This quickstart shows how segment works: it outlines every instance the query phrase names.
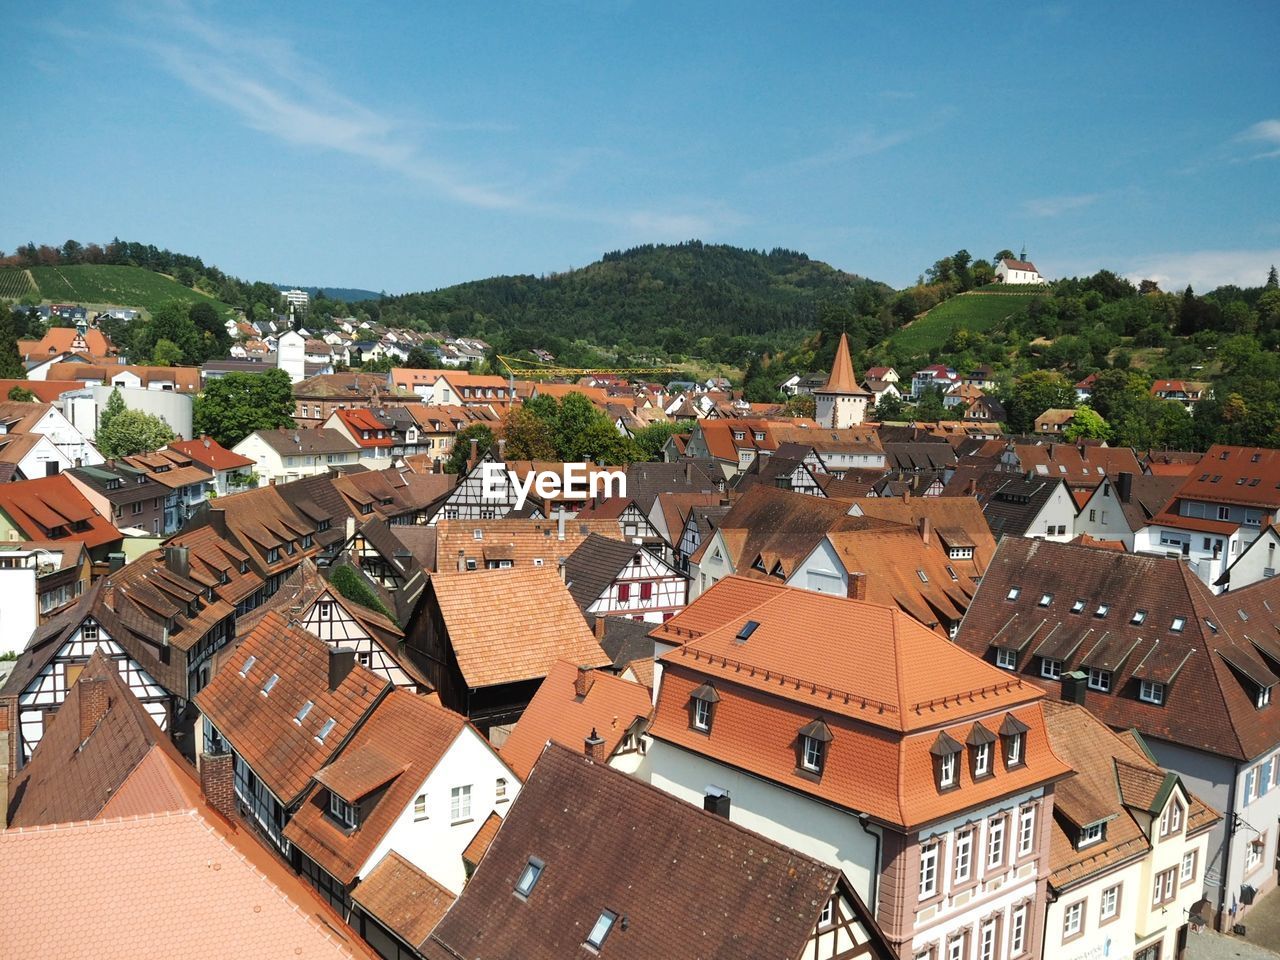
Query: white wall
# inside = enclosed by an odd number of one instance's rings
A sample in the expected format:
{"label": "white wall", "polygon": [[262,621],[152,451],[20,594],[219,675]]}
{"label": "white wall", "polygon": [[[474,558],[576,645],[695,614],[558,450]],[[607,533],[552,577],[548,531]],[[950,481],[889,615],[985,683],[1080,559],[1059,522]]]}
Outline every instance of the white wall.
{"label": "white wall", "polygon": [[[492,811],[504,816],[521,787],[518,778],[497,756],[473,728],[466,726],[413,797],[423,792],[427,794],[427,817],[415,820],[413,798],[397,818],[358,873],[363,879],[390,850],[394,850],[440,884],[456,894],[461,892],[466,880],[462,853]],[[451,824],[451,792],[453,788],[471,784],[471,813],[469,821]],[[506,799],[500,802],[494,795],[497,778],[506,778]]]}
{"label": "white wall", "polygon": [[0,653],[15,653],[23,650],[38,621],[35,569],[0,569]]}

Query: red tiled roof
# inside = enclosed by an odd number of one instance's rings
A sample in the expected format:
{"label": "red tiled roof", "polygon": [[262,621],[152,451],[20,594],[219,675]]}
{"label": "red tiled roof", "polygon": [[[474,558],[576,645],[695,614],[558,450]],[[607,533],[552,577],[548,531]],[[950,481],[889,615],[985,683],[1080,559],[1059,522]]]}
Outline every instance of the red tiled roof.
{"label": "red tiled roof", "polygon": [[1280,450],[1261,448],[1214,445],[1208,450],[1177,493],[1176,498],[1274,508],[1280,505]]}
{"label": "red tiled roof", "polygon": [[176,450],[207,469],[214,470],[227,470],[253,466],[256,461],[235,453],[225,448],[215,440],[206,436],[198,439],[176,441],[169,444],[169,449]]}
{"label": "red tiled roof", "polygon": [[651,710],[651,693],[641,685],[599,670],[588,671],[585,677],[587,692],[582,698],[576,695],[575,684],[579,671],[576,664],[561,660],[554,665],[499,752],[502,757],[521,778],[527,777],[548,741],[554,741],[572,749],[581,750],[587,737],[594,731],[604,742],[604,756],[611,756],[638,718],[647,718]]}
{"label": "red tiled roof", "polygon": [[15,388],[27,390],[36,396],[37,401],[44,403],[51,403],[56,401],[63,393],[74,390],[82,389],[85,385],[83,381],[39,381],[12,379],[0,379],[0,399],[7,399],[9,392]]}
{"label": "red tiled roof", "polygon": [[847,333],[842,332],[837,348],[832,368],[825,385],[817,392],[860,395],[868,393],[858,383],[851,360]]}
{"label": "red tiled roof", "polygon": [[[392,447],[394,440],[390,427],[366,408],[337,409],[333,414],[343,422],[355,443],[364,448]],[[378,432],[382,432],[385,436],[377,437]],[[362,436],[365,432],[370,433],[368,437]]]}
{"label": "red tiled roof", "polygon": [[425,940],[455,901],[456,897],[392,849],[351,892],[352,900],[365,912],[407,943],[416,945]]}
{"label": "red tiled roof", "polygon": [[[69,477],[59,475],[0,485],[0,509],[31,539],[77,540],[92,548],[120,540],[123,536],[110,522],[95,510]],[[78,531],[73,528],[78,523],[86,523],[86,529]],[[54,536],[53,530],[66,529],[62,535]]]}
{"label": "red tiled roof", "polygon": [[[304,630],[289,625],[279,614],[269,613],[226,659],[209,684],[195,696],[198,707],[277,798],[288,806],[307,788],[312,777],[337,750],[388,689],[390,683],[357,662],[333,691],[329,687],[330,646]],[[322,742],[317,738],[329,719],[335,721]],[[306,702],[313,703],[299,722],[294,722]],[[262,691],[272,676],[278,677],[267,694]]]}

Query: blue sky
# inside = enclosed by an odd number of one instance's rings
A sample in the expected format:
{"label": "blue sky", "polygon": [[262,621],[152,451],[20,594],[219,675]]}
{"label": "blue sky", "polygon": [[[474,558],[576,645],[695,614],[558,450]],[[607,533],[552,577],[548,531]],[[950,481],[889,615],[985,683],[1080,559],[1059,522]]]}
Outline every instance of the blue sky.
{"label": "blue sky", "polygon": [[609,249],[692,238],[759,248],[784,246],[899,287],[935,260],[962,247],[978,258],[1021,245],[1049,277],[1105,267],[1174,285],[1259,284],[1280,253],[1280,79],[1273,46],[1280,30],[1278,3],[773,3],[549,2],[535,3],[171,3],[151,5],[47,3],[9,10],[0,44],[6,120],[0,168],[0,249],[32,241],[138,239],[192,254],[244,278],[408,292],[503,273],[545,273],[587,264]]}

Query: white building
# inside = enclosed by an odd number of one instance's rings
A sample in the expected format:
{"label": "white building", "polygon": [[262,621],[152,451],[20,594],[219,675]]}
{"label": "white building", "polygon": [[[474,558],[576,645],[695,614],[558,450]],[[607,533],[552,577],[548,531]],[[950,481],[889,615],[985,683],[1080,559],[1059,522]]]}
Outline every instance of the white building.
{"label": "white building", "polygon": [[254,461],[260,487],[275,482],[285,483],[304,477],[327,473],[331,468],[357,464],[360,449],[338,431],[324,428],[273,429],[259,430],[251,434],[233,448],[233,452]]}
{"label": "white building", "polygon": [[277,357],[277,367],[289,374],[292,383],[297,383],[306,378],[306,337],[298,331],[289,330],[279,337],[275,346]]}
{"label": "white building", "polygon": [[1046,283],[1034,264],[1024,259],[1020,260],[1008,258],[1004,258],[995,267],[996,282],[1008,284],[1035,285],[1042,285]]}

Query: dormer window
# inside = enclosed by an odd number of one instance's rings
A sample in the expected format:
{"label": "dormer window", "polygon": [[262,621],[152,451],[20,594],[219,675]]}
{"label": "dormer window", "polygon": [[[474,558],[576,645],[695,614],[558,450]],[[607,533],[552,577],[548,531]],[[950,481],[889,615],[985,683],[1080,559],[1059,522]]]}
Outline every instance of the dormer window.
{"label": "dormer window", "polygon": [[1098,668],[1089,668],[1088,680],[1087,684],[1089,689],[1095,690],[1101,692],[1110,692],[1112,676],[1111,671]]}
{"label": "dormer window", "polygon": [[273,547],[268,550],[266,554],[266,560],[269,564],[278,562],[280,558],[279,548]]}
{"label": "dormer window", "polygon": [[1271,700],[1272,686],[1269,685],[1264,687],[1259,687],[1255,702],[1256,707],[1260,709],[1268,705]]}
{"label": "dormer window", "polygon": [[1087,846],[1100,842],[1105,838],[1105,822],[1100,822],[1081,827],[1078,834],[1077,845],[1077,849],[1082,849]]}
{"label": "dormer window", "polygon": [[1058,680],[1061,676],[1063,664],[1061,660],[1045,657],[1041,659],[1041,676],[1047,679]]}
{"label": "dormer window", "polygon": [[971,729],[966,741],[970,749],[970,772],[974,781],[992,775],[992,749],[997,736],[980,723],[975,723]]}
{"label": "dormer window", "polygon": [[358,820],[356,808],[332,791],[329,791],[329,815],[346,829],[355,829]]}
{"label": "dormer window", "polygon": [[531,856],[518,879],[514,891],[523,898],[527,898],[537,883],[545,868],[545,863],[537,858]]}
{"label": "dormer window", "polygon": [[823,720],[817,719],[801,729],[799,736],[799,765],[802,770],[821,776],[823,769],[827,748],[833,737],[829,727]]}
{"label": "dormer window", "polygon": [[1165,697],[1165,685],[1159,682],[1142,680],[1139,687],[1139,699],[1144,702],[1156,705],[1162,705]]}
{"label": "dormer window", "polygon": [[1006,770],[1025,765],[1026,735],[1029,729],[1027,725],[1011,714],[1006,715],[999,730],[1004,756]]}
{"label": "dormer window", "polygon": [[1182,828],[1184,811],[1179,801],[1174,797],[1166,806],[1160,821],[1160,835],[1162,839],[1180,832]]}
{"label": "dormer window", "polygon": [[694,729],[703,732],[709,732],[711,728],[715,706],[720,700],[718,692],[709,684],[703,684],[691,692],[691,724]]}
{"label": "dormer window", "polygon": [[934,758],[935,778],[939,790],[952,789],[958,785],[958,758],[963,748],[960,743],[944,732],[940,732],[929,751]]}

